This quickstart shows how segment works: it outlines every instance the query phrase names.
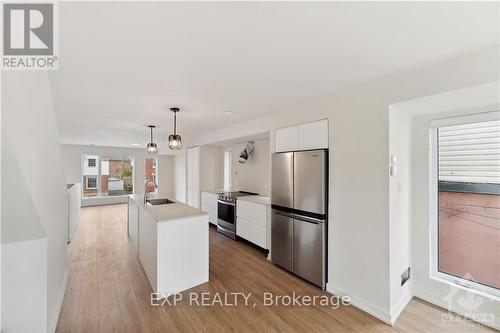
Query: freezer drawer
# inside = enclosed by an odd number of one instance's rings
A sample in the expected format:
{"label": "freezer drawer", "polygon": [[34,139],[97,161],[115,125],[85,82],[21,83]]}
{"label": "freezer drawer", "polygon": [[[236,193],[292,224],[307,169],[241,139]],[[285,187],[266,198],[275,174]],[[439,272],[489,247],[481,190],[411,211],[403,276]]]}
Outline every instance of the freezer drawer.
{"label": "freezer drawer", "polygon": [[294,197],[293,170],[294,152],[290,152],[288,153],[277,153],[272,155],[272,189],[271,200],[273,205],[289,208],[293,208]]}
{"label": "freezer drawer", "polygon": [[327,182],[326,171],[327,155],[326,150],[314,150],[312,151],[303,151],[294,153],[294,174],[293,178],[294,188],[293,202],[294,202],[293,208],[296,210],[322,215],[326,214],[326,192]]}
{"label": "freezer drawer", "polygon": [[290,271],[294,270],[293,269],[293,224],[294,226],[293,218],[283,215],[278,211],[273,210],[272,217],[272,235],[271,246],[272,262]]}
{"label": "freezer drawer", "polygon": [[325,254],[325,223],[321,223],[302,220],[295,217],[293,224],[293,272],[297,275],[314,284],[324,288],[325,280],[325,266],[324,262]]}

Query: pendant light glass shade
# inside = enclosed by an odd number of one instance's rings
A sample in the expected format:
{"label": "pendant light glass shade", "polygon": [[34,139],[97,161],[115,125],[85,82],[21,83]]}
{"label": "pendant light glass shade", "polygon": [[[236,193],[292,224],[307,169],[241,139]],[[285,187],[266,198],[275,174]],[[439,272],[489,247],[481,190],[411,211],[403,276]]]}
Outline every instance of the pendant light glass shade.
{"label": "pendant light glass shade", "polygon": [[172,150],[182,149],[182,143],[181,136],[179,135],[170,135],[168,139],[169,148]]}
{"label": "pendant light glass shade", "polygon": [[148,143],[147,148],[149,154],[156,154],[158,150],[156,143],[154,143],[150,142],[152,143]]}
{"label": "pendant light glass shade", "polygon": [[155,126],[151,125],[147,126],[150,128],[150,133],[151,137],[150,138],[150,143],[147,144],[147,150],[149,154],[156,154],[158,151],[157,144],[153,142],[153,128],[155,128]]}
{"label": "pendant light glass shade", "polygon": [[177,150],[182,149],[182,141],[181,136],[176,133],[176,113],[180,111],[179,110],[178,108],[173,108],[169,109],[174,113],[174,132],[173,134],[169,136],[168,141],[169,148],[172,150]]}

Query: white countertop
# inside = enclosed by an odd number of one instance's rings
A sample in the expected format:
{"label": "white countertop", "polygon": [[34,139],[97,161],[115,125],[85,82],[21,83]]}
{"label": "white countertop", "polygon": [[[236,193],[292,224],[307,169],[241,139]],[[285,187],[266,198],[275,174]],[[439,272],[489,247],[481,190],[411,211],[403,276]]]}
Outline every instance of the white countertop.
{"label": "white countertop", "polygon": [[246,201],[260,204],[269,206],[270,204],[271,206],[271,198],[267,196],[255,195],[249,195],[251,196],[246,196],[238,197],[237,200],[240,201]]}
{"label": "white countertop", "polygon": [[[150,204],[144,204],[144,194],[135,194],[133,195],[129,195],[138,205],[142,207],[158,222],[166,222],[174,220],[187,219],[191,217],[204,215],[208,215],[207,213],[201,210],[183,203],[179,202],[163,205],[158,205],[154,206]],[[148,198],[163,198],[175,201],[165,196],[161,196],[149,195]]]}

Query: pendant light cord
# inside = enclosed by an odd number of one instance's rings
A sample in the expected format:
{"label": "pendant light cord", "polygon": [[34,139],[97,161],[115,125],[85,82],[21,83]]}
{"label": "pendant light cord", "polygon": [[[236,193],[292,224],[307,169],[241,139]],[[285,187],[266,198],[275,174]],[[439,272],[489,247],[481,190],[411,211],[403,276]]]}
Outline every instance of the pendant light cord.
{"label": "pendant light cord", "polygon": [[151,136],[150,142],[153,143],[153,128],[154,127],[150,126],[150,138]]}
{"label": "pendant light cord", "polygon": [[178,112],[174,111],[174,135],[176,135],[176,113]]}

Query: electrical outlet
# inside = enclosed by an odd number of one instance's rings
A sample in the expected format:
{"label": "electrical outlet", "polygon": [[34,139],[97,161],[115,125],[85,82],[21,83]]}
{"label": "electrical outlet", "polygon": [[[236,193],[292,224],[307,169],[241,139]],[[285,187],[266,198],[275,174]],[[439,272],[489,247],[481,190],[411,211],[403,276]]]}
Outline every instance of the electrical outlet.
{"label": "electrical outlet", "polygon": [[403,286],[406,282],[406,281],[410,279],[410,267],[408,267],[401,275],[401,286]]}

